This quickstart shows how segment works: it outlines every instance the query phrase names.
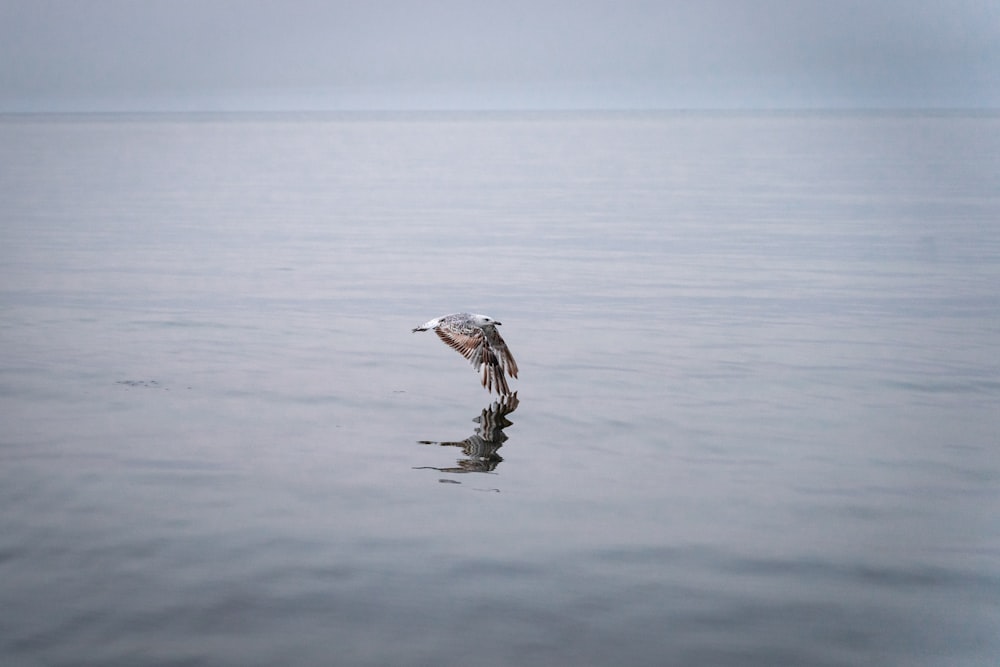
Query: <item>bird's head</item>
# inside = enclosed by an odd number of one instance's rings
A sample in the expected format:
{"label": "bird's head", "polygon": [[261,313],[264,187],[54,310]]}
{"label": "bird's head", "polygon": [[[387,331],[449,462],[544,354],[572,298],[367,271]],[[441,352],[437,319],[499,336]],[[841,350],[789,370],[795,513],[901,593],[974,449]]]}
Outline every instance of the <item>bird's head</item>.
{"label": "bird's head", "polygon": [[480,326],[493,325],[501,325],[502,323],[488,316],[479,314],[474,314],[473,317],[476,324]]}

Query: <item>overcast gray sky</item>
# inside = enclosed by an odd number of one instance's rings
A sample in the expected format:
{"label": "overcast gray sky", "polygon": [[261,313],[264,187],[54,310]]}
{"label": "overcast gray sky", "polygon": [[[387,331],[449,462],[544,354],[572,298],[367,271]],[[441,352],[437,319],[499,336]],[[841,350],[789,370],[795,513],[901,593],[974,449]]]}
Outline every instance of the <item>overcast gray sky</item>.
{"label": "overcast gray sky", "polygon": [[0,0],[0,111],[61,110],[142,110],[446,108],[782,108],[905,107],[1000,108],[1000,0],[428,0],[241,0]]}

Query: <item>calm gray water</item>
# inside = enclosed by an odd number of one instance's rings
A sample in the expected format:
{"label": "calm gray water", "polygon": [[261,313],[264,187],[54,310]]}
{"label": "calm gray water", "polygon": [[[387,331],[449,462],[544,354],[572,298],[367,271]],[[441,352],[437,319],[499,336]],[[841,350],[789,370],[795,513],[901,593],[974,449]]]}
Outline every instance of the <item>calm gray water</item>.
{"label": "calm gray water", "polygon": [[[303,665],[996,666],[1000,645],[1000,116],[986,115],[359,114],[327,117],[7,117],[0,120],[0,659],[4,665]],[[497,415],[469,364],[430,334],[409,331],[432,317],[464,309],[496,316],[521,369],[513,412]]]}

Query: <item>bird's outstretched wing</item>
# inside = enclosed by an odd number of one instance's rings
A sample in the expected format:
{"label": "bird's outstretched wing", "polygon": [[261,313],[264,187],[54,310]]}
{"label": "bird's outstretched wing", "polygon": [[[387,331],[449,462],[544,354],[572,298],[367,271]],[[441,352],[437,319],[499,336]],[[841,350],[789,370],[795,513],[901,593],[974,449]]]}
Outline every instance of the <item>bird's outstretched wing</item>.
{"label": "bird's outstretched wing", "polygon": [[518,371],[517,365],[505,343],[493,325],[482,327],[466,327],[458,328],[443,326],[436,328],[435,332],[444,342],[464,356],[480,374],[482,385],[489,391],[496,390],[499,395],[510,395],[510,390],[503,372],[516,379]]}
{"label": "bird's outstretched wing", "polygon": [[499,362],[499,364],[512,378],[517,378],[518,374],[518,367],[504,340],[500,335],[495,326],[491,325],[486,327],[482,330],[489,346]]}

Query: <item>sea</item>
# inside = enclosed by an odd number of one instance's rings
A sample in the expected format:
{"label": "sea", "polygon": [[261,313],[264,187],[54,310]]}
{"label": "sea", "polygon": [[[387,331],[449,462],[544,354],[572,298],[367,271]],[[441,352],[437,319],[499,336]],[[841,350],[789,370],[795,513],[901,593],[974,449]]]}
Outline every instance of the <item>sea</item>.
{"label": "sea", "polygon": [[[994,667],[1000,663],[1000,114],[984,112],[375,112],[242,114],[2,115],[0,134],[0,664],[11,667],[258,666]],[[430,333],[410,331],[433,317],[464,311],[493,316],[520,369],[507,398],[487,393],[469,363]]]}

